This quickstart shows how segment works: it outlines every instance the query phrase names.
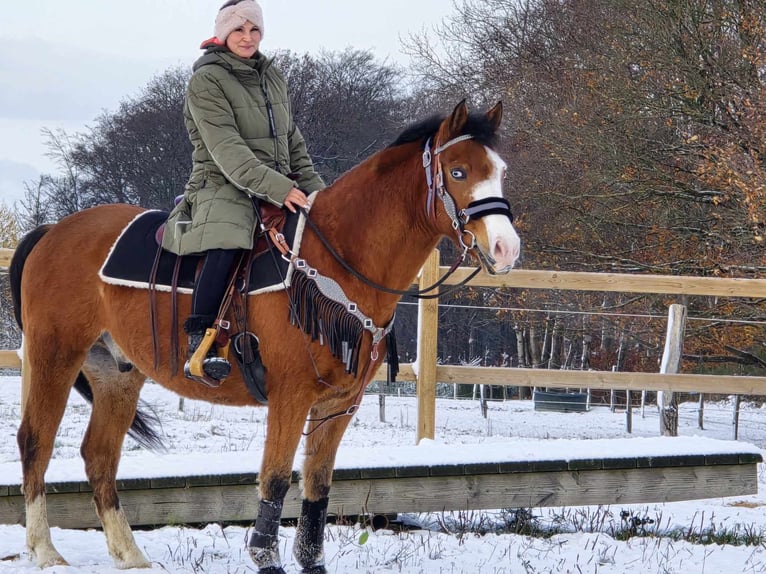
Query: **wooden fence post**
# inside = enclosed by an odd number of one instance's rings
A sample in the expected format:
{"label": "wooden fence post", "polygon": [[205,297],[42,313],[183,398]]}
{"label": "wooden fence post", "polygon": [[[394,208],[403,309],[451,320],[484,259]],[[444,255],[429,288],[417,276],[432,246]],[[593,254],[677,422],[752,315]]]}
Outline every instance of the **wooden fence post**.
{"label": "wooden fence post", "polygon": [[[438,317],[438,299],[420,299],[418,306],[418,322],[419,328],[417,350],[417,362],[418,366],[417,379],[418,420],[417,425],[417,442],[423,439],[435,439],[435,413]],[[419,288],[422,289],[436,282],[439,277],[439,252],[435,250],[425,263],[420,276]]]}
{"label": "wooden fence post", "polygon": [[732,423],[733,427],[733,440],[738,440],[739,430],[739,420],[741,401],[741,395],[738,394],[734,396],[733,411],[733,419]]}
{"label": "wooden fence post", "polygon": [[[681,363],[686,316],[686,306],[679,304],[672,304],[669,308],[667,332],[660,371],[662,373],[679,373]],[[660,431],[663,436],[678,436],[678,413],[677,396],[671,391],[659,391],[657,401],[660,412]]]}

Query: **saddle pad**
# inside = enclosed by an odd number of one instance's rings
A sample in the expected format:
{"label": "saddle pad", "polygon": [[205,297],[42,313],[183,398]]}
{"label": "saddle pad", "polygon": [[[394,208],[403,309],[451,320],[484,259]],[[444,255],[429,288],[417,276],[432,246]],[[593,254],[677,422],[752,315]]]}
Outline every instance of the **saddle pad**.
{"label": "saddle pad", "polygon": [[[142,213],[129,223],[116,240],[99,272],[100,279],[109,284],[148,289],[158,247],[156,237],[157,231],[167,220],[169,212],[151,210]],[[251,270],[249,295],[284,289],[290,285],[292,268],[276,249],[263,251],[254,259]],[[179,256],[163,249],[160,257],[153,288],[161,291],[170,291],[175,263]],[[178,292],[192,293],[196,269],[202,255],[182,256],[177,280]],[[283,232],[288,243],[294,246],[293,250],[297,255],[305,221],[297,214],[288,213]]]}

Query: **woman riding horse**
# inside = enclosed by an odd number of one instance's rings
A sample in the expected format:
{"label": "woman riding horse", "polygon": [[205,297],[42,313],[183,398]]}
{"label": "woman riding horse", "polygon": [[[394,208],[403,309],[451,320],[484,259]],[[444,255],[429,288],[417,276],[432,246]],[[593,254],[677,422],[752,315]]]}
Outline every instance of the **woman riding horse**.
{"label": "woman riding horse", "polygon": [[[386,355],[387,336],[402,292],[410,286],[442,237],[450,237],[464,252],[474,254],[491,274],[510,271],[519,256],[520,244],[502,188],[506,166],[495,150],[502,109],[500,103],[484,114],[469,114],[464,101],[448,116],[434,118],[408,128],[392,145],[368,158],[314,197],[298,255],[290,257],[295,279],[288,290],[271,291],[248,297],[248,326],[260,339],[268,399],[267,429],[258,481],[259,508],[248,550],[261,574],[283,574],[278,534],[282,508],[291,483],[295,453],[305,432],[301,511],[292,552],[306,574],[325,574],[323,542],[327,510],[342,512],[331,506],[330,492],[337,449],[367,385]],[[115,486],[123,438],[134,421],[140,391],[146,376],[185,397],[229,405],[258,405],[236,369],[220,386],[192,385],[166,361],[155,361],[150,297],[145,289],[103,282],[98,272],[124,228],[145,210],[130,205],[105,205],[78,212],[51,226],[40,227],[21,240],[10,266],[11,286],[15,312],[24,330],[21,421],[17,436],[23,475],[27,547],[40,567],[67,563],[52,543],[46,509],[45,472],[53,451],[57,432],[72,386],[86,382],[92,389],[93,411],[80,451],[111,556],[122,569],[149,565],[134,539]],[[157,292],[155,325],[160,357],[171,357],[170,336],[182,326],[171,311],[171,293]],[[360,370],[350,369],[331,343],[337,333],[351,326],[358,330],[355,352]],[[133,369],[120,371],[111,354],[96,350],[106,332]],[[178,295],[179,313],[191,311],[190,295]]]}

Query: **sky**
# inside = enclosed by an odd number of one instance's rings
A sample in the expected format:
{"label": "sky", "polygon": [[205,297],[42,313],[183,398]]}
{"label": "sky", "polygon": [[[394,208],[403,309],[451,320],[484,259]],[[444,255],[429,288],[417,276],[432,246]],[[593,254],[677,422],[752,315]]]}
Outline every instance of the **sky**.
{"label": "sky", "polygon": [[[625,524],[621,515],[654,520],[648,527],[659,534],[686,529],[766,533],[766,474],[761,463],[758,474],[758,494],[667,503],[625,504],[608,507],[530,508],[540,526],[569,526],[564,533],[544,539],[505,533],[460,537],[442,532],[441,524],[503,524],[504,512],[407,514],[400,519],[421,529],[401,534],[388,529],[371,532],[362,544],[360,525],[328,525],[325,543],[328,571],[337,574],[367,573],[446,574],[589,573],[606,574],[646,573],[725,574],[766,572],[766,546],[701,545],[662,536],[621,540],[613,534]],[[502,461],[734,452],[766,452],[765,410],[755,403],[741,404],[740,442],[731,443],[731,402],[706,403],[704,431],[697,428],[697,403],[685,402],[680,405],[679,437],[659,437],[658,411],[650,408],[635,411],[632,436],[625,431],[625,412],[598,405],[583,413],[536,412],[531,401],[489,401],[487,419],[482,417],[478,401],[437,398],[435,439],[415,445],[417,410],[415,397],[387,397],[385,422],[380,421],[378,397],[368,393],[344,436],[336,466],[350,468]],[[248,472],[259,467],[266,428],[266,408],[216,406],[187,399],[181,412],[177,396],[151,382],[143,387],[142,396],[162,420],[162,434],[169,453],[156,455],[136,448],[131,439],[126,440],[118,477],[188,476],[204,472]],[[137,543],[153,565],[146,572],[161,574],[227,574],[253,572],[252,562],[243,548],[249,536],[247,527],[212,525],[196,528],[173,526],[135,532]],[[118,574],[100,530],[52,529],[52,540],[71,566],[54,568],[56,574]],[[69,401],[46,477],[49,483],[84,480],[84,469],[78,452],[90,409],[76,393]],[[18,484],[21,466],[14,436],[19,423],[20,377],[3,375],[0,379],[0,437],[0,484]],[[22,525],[0,524],[0,574],[41,574],[25,549],[25,533]],[[300,572],[291,554],[296,529],[284,525],[280,530],[280,544],[287,574]]]}
{"label": "sky", "polygon": [[[93,0],[37,0],[4,2],[0,28],[0,40],[4,47],[0,54],[0,200],[10,203],[24,192],[22,182],[34,180],[40,172],[53,173],[57,167],[47,155],[42,128],[80,132],[103,111],[114,111],[121,100],[138,93],[152,77],[172,66],[190,66],[200,54],[199,43],[212,35],[214,18],[223,0],[145,0],[115,1]],[[318,55],[320,51],[341,51],[347,48],[371,50],[381,60],[406,65],[408,59],[401,49],[401,41],[414,33],[429,32],[453,11],[452,0],[389,0],[381,3],[364,0],[261,0],[264,16],[264,37],[261,48],[264,53],[281,50]]]}

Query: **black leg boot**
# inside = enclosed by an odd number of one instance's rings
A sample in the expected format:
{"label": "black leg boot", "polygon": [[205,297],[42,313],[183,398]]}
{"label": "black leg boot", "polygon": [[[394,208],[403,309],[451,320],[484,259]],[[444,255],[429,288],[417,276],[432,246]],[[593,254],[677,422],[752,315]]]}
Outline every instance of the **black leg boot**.
{"label": "black leg boot", "polygon": [[[185,377],[195,380],[197,380],[197,376],[191,372],[191,358],[202,342],[207,329],[212,327],[215,318],[207,315],[192,315],[184,322],[184,331],[188,334],[189,348],[189,357],[184,366]],[[206,356],[202,362],[202,369],[205,376],[216,381],[221,381],[229,375],[231,370],[231,365],[228,360],[217,355],[215,344],[214,342],[208,351]]]}

